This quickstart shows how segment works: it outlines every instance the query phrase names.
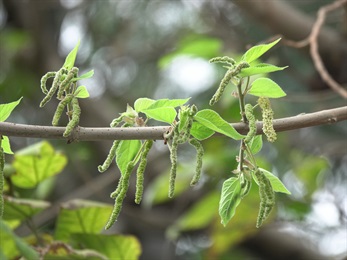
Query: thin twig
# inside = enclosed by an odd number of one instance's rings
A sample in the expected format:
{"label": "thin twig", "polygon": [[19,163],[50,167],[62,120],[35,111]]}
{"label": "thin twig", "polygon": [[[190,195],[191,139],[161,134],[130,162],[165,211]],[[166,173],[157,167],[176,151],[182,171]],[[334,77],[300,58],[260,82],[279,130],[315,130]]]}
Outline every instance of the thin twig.
{"label": "thin twig", "polygon": [[338,0],[330,4],[322,7],[318,10],[317,14],[317,18],[308,37],[300,41],[292,41],[287,39],[283,39],[282,43],[288,46],[296,48],[301,48],[305,47],[309,45],[310,47],[310,54],[312,58],[315,67],[318,72],[323,80],[327,85],[341,96],[347,100],[347,90],[340,84],[333,79],[325,67],[321,57],[319,53],[318,38],[321,29],[326,17],[326,14],[341,7],[345,4],[347,4],[347,0]]}
{"label": "thin twig", "polygon": [[[142,127],[133,127],[123,128],[119,127],[111,128],[107,127],[99,128],[89,128],[79,127],[74,130],[71,137],[66,138],[62,137],[66,127],[41,126],[18,124],[7,122],[0,122],[0,135],[34,138],[57,139],[66,139],[69,143],[75,141],[87,141],[110,140],[129,140],[144,139],[160,140],[164,139],[164,134],[169,130],[170,126]],[[278,132],[291,130],[314,126],[336,123],[347,119],[347,106],[306,114],[302,114],[295,116],[273,120],[274,129]],[[231,124],[240,134],[247,134],[249,129],[246,123],[241,122]],[[262,122],[257,122],[257,134],[262,134]]]}

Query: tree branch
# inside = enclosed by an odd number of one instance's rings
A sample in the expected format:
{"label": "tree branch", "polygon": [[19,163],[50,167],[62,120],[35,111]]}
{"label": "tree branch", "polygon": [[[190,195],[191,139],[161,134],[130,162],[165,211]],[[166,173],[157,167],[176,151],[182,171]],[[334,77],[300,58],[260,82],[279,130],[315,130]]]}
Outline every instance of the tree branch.
{"label": "tree branch", "polygon": [[[73,131],[72,135],[67,139],[68,143],[76,141],[87,141],[110,140],[123,140],[144,139],[162,140],[164,133],[169,130],[169,126],[154,126],[152,127],[135,127],[123,128],[119,127],[113,128],[106,127],[92,128],[79,127]],[[335,123],[340,121],[347,120],[347,106],[343,107],[335,108],[307,114],[301,114],[296,116],[278,119],[274,120],[274,129],[279,132],[303,128],[308,127]],[[65,127],[60,127],[44,126],[19,124],[7,122],[0,122],[0,135],[34,138],[57,139],[64,139],[63,134]],[[243,122],[230,124],[240,133],[245,135],[248,131],[248,125]],[[257,122],[257,134],[262,134],[262,122]]]}

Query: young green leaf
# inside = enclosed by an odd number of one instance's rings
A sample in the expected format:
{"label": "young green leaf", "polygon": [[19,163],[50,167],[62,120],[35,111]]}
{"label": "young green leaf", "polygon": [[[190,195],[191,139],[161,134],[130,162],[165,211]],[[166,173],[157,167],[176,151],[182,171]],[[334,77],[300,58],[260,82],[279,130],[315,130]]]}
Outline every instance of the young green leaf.
{"label": "young green leaf", "polygon": [[241,185],[239,179],[234,177],[232,177],[224,181],[221,194],[221,198],[219,204],[219,214],[221,218],[221,222],[225,227],[230,220],[233,216],[234,216],[236,208],[239,204],[241,200]]}
{"label": "young green leaf", "polygon": [[[161,99],[157,100],[150,105],[149,107],[145,108],[146,110],[151,109],[161,108],[166,107],[171,107],[173,108],[184,105],[190,98],[186,98],[188,99]],[[141,112],[143,111],[138,111]]]}
{"label": "young green leaf", "polygon": [[9,116],[13,110],[20,102],[22,98],[22,97],[16,101],[9,103],[5,104],[1,104],[0,107],[0,122],[2,122],[6,120]]}
{"label": "young green leaf", "polygon": [[247,62],[250,63],[254,61],[264,54],[265,53],[281,40],[281,38],[278,39],[268,44],[263,44],[255,46],[251,48],[242,56],[242,60]]}
{"label": "young green leaf", "polygon": [[191,127],[190,133],[193,137],[201,141],[202,140],[206,139],[213,135],[216,132],[212,130],[211,129],[206,127],[198,122],[194,121],[196,122],[193,122],[192,129]]}
{"label": "young green leaf", "polygon": [[69,70],[73,67],[75,62],[78,50],[80,43],[80,39],[74,48],[67,56],[63,65],[63,67]]}
{"label": "young green leaf", "polygon": [[274,65],[262,63],[261,64],[257,64],[257,65],[242,69],[239,75],[242,77],[248,77],[253,75],[262,74],[278,71],[282,70],[288,67],[288,66],[283,67],[279,67]]}
{"label": "young green leaf", "polygon": [[76,90],[77,95],[74,97],[81,98],[87,98],[89,97],[89,93],[86,87],[84,86],[79,86]]}
{"label": "young green leaf", "polygon": [[82,75],[76,78],[74,78],[70,81],[75,82],[79,80],[90,78],[94,75],[94,70],[92,70],[88,71],[87,73],[85,73]]}
{"label": "young green leaf", "polygon": [[8,137],[3,135],[2,137],[1,146],[3,149],[4,153],[10,154],[14,154],[13,153],[11,149],[9,139]]}
{"label": "young green leaf", "polygon": [[264,169],[260,168],[259,169],[260,171],[264,173],[264,174],[268,179],[270,182],[272,187],[275,192],[279,192],[283,193],[288,194],[290,195],[291,193],[279,179],[279,178],[274,175],[270,172]]}
{"label": "young green leaf", "polygon": [[141,141],[139,140],[123,140],[118,146],[116,153],[116,161],[117,165],[123,175],[125,173],[128,163],[134,159],[141,147]]}
{"label": "young green leaf", "polygon": [[236,140],[240,140],[240,139],[244,138],[244,136],[240,134],[227,122],[216,112],[212,110],[208,109],[205,109],[198,112],[197,113],[194,118],[197,121],[202,125],[216,132],[218,132]]}
{"label": "young green leaf", "polygon": [[251,151],[253,155],[257,154],[262,148],[263,143],[262,140],[262,135],[258,135],[254,137],[249,143],[250,144],[248,144]]}
{"label": "young green leaf", "polygon": [[160,108],[146,109],[141,111],[141,112],[146,114],[147,117],[154,119],[158,121],[165,122],[171,124],[175,120],[177,113],[174,107],[158,107]]}
{"label": "young green leaf", "polygon": [[134,108],[136,112],[141,112],[141,111],[146,109],[155,102],[155,100],[147,98],[141,98],[137,99],[134,103]]}
{"label": "young green leaf", "polygon": [[247,92],[250,94],[255,96],[273,98],[278,98],[286,96],[286,94],[277,83],[276,83],[270,79],[266,78],[257,78],[252,84],[251,89]]}

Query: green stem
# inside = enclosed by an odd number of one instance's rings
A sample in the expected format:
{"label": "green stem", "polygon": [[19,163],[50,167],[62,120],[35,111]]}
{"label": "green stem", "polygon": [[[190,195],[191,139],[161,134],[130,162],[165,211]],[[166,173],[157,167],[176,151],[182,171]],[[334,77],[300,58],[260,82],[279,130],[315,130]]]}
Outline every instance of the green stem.
{"label": "green stem", "polygon": [[247,123],[247,119],[245,115],[245,109],[244,94],[242,92],[242,87],[243,79],[240,79],[239,83],[237,85],[238,94],[240,109],[240,113],[242,118],[242,122]]}

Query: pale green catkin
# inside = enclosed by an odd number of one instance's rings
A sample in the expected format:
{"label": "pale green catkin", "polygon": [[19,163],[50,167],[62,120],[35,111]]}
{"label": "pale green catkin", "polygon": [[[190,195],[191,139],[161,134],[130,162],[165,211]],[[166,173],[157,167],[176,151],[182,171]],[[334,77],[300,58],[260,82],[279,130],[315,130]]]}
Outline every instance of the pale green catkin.
{"label": "pale green catkin", "polygon": [[58,105],[52,120],[52,124],[53,126],[57,126],[58,124],[65,107],[72,101],[73,97],[73,95],[69,94],[63,100],[62,99]]}
{"label": "pale green catkin", "polygon": [[212,107],[216,102],[218,102],[224,92],[225,89],[228,84],[233,76],[233,70],[228,70],[222,80],[217,90],[211,99],[209,103]]}
{"label": "pale green catkin", "polygon": [[204,154],[204,150],[202,144],[196,139],[192,139],[188,142],[193,146],[194,146],[197,152],[197,156],[196,159],[197,163],[195,171],[195,173],[192,180],[191,181],[190,185],[193,186],[197,183],[200,179],[202,168],[202,158]]}
{"label": "pale green catkin", "polygon": [[227,56],[222,56],[224,57],[216,57],[209,60],[210,63],[225,63],[231,65],[231,66],[235,64],[236,63],[235,60]]}
{"label": "pale green catkin", "polygon": [[72,104],[72,117],[67,126],[66,127],[65,131],[63,134],[64,137],[68,137],[71,133],[74,128],[78,125],[80,117],[81,111],[80,107],[79,106],[78,98],[74,97],[71,102]]}
{"label": "pale green catkin", "polygon": [[48,79],[54,77],[55,77],[56,73],[57,72],[47,72],[41,79],[40,84],[41,82],[41,88],[42,92],[46,95],[48,94],[48,91],[46,85]]}
{"label": "pale green catkin", "polygon": [[115,140],[113,143],[113,144],[109,151],[108,155],[103,164],[98,166],[98,170],[99,172],[103,172],[107,170],[110,166],[112,162],[116,155],[116,151],[118,146],[121,141],[122,140]]}
{"label": "pale green catkin", "polygon": [[277,139],[277,135],[273,127],[273,118],[274,114],[272,109],[271,106],[269,99],[265,97],[261,97],[258,99],[258,103],[262,111],[263,127],[264,128],[262,128],[265,135],[266,135],[269,142],[273,142]]}
{"label": "pale green catkin", "polygon": [[[180,132],[182,131],[183,133],[181,134],[178,142],[182,144],[183,143],[187,142],[190,136],[190,132],[193,124],[194,117],[197,112],[197,107],[194,105],[192,105],[188,111],[186,113],[188,117],[187,118],[185,124],[186,125],[179,128]],[[180,124],[181,126],[181,121]]]}
{"label": "pale green catkin", "polygon": [[264,173],[258,170],[255,173],[256,176],[259,184],[259,193],[261,202],[260,204],[260,208],[257,220],[257,225],[256,223],[257,228],[259,228],[269,215],[275,203],[275,197],[273,189],[271,184],[269,180],[265,175]]}
{"label": "pale green catkin", "polygon": [[172,198],[174,196],[175,184],[177,169],[177,152],[179,137],[178,129],[177,126],[174,130],[170,151],[170,157],[171,165],[169,181],[169,195],[168,193],[169,198]]}
{"label": "pale green catkin", "polygon": [[78,72],[78,68],[74,67],[68,72],[68,73],[64,80],[61,83],[59,87],[58,93],[57,94],[57,98],[60,99],[61,99],[64,93],[64,91],[66,91],[70,85],[71,80],[75,77],[77,76]]}
{"label": "pale green catkin", "polygon": [[139,165],[137,169],[136,180],[136,186],[135,199],[135,203],[140,204],[143,194],[144,174],[145,169],[147,164],[147,156],[153,144],[153,140],[147,140],[146,142],[145,140],[144,150],[142,153]]}
{"label": "pale green catkin", "polygon": [[[5,157],[4,152],[2,147],[0,147],[0,219],[2,218],[4,210],[4,200],[3,196],[4,188],[4,171]],[[0,137],[1,139],[1,134]]]}
{"label": "pale green catkin", "polygon": [[256,134],[256,121],[255,117],[253,113],[253,106],[250,104],[246,104],[245,107],[245,115],[248,121],[249,131],[246,136],[245,141],[247,143],[249,143]]}
{"label": "pale green catkin", "polygon": [[129,181],[131,173],[134,167],[134,162],[130,161],[127,166],[126,171],[122,176],[121,180],[121,189],[117,197],[116,196],[114,207],[108,222],[105,227],[105,229],[108,229],[114,224],[118,217],[120,213],[125,196],[129,186]]}
{"label": "pale green catkin", "polygon": [[44,99],[41,101],[40,106],[41,107],[45,106],[50,100],[59,87],[61,75],[63,71],[63,69],[60,69],[55,75],[52,85],[52,86],[48,92],[47,93]]}

